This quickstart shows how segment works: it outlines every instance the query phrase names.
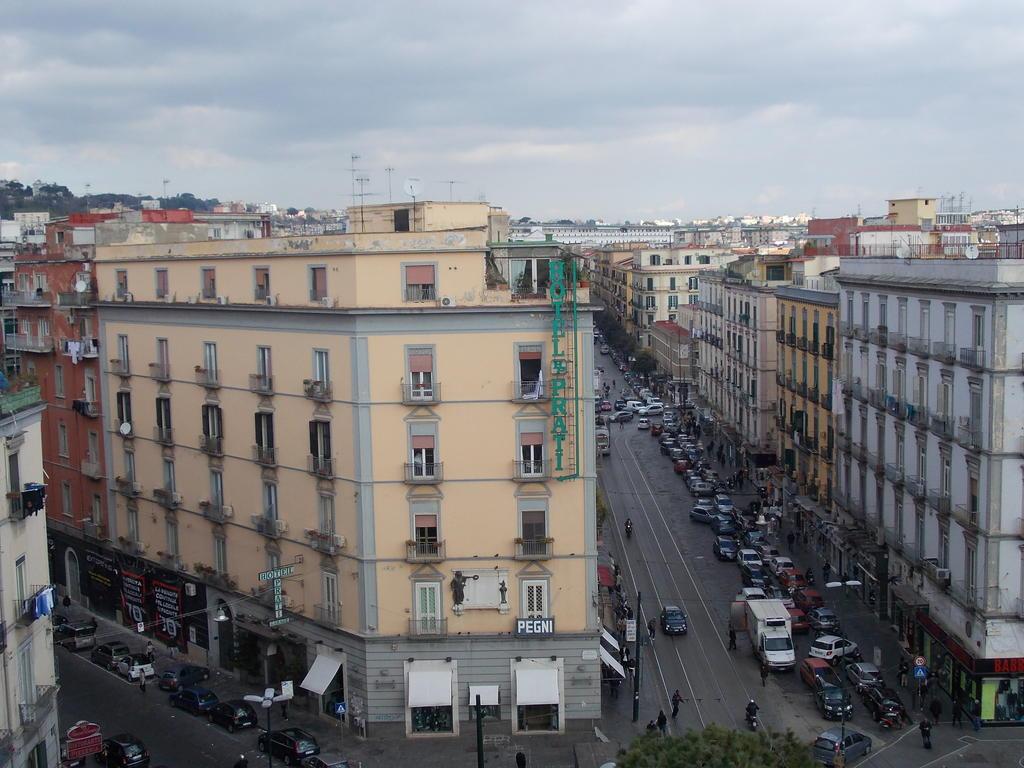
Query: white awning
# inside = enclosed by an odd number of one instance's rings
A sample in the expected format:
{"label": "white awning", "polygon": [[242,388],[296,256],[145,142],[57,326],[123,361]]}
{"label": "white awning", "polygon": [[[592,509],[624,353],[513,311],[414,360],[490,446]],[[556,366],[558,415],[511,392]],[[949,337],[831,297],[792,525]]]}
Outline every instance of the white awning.
{"label": "white awning", "polygon": [[469,685],[469,706],[472,707],[476,705],[476,696],[479,694],[482,706],[499,706],[498,696],[499,686],[495,685]]}
{"label": "white awning", "polygon": [[554,704],[559,704],[558,670],[554,668],[526,668],[518,667],[516,671],[516,706]]}
{"label": "white awning", "polygon": [[323,695],[333,680],[341,665],[341,660],[322,654],[317,656],[312,666],[300,685],[301,688],[312,692],[318,695]]}
{"label": "white awning", "polygon": [[451,667],[447,666],[443,668],[417,669],[411,666],[409,673],[408,706],[412,708],[419,707],[439,707],[452,705],[452,672]]}
{"label": "white awning", "polygon": [[621,678],[626,679],[626,673],[618,660],[603,646],[601,646],[600,651],[602,662],[616,672]]}
{"label": "white awning", "polygon": [[607,629],[602,627],[602,643],[608,645],[613,651],[618,651],[620,646],[616,639]]}

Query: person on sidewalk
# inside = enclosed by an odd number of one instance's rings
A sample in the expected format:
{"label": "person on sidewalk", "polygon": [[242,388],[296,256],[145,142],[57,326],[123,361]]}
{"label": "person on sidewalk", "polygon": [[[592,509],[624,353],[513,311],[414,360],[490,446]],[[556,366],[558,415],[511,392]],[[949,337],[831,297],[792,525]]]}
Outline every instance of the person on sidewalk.
{"label": "person on sidewalk", "polygon": [[958,698],[958,700],[953,703],[951,725],[958,726],[961,730],[963,726],[962,718],[963,710],[963,700]]}
{"label": "person on sidewalk", "polygon": [[728,650],[736,650],[737,646],[736,639],[737,637],[735,629],[731,623],[730,624],[728,630],[728,635],[729,639]]}
{"label": "person on sidewalk", "polygon": [[796,538],[795,534],[791,530],[787,535],[787,542],[789,551],[793,551]]}
{"label": "person on sidewalk", "polygon": [[981,710],[980,701],[976,698],[970,701],[970,715],[973,729],[976,732],[980,731],[981,725]]}
{"label": "person on sidewalk", "polygon": [[148,661],[151,665],[155,660],[155,656],[154,647],[151,640],[147,642],[146,649],[146,653]]}
{"label": "person on sidewalk", "polygon": [[933,723],[937,726],[940,722],[942,710],[942,706],[941,702],[937,696],[932,698],[929,709]]}
{"label": "person on sidewalk", "polygon": [[924,718],[919,725],[919,729],[922,735],[923,745],[925,749],[932,749],[931,740],[931,735],[932,723],[926,718]]}
{"label": "person on sidewalk", "polygon": [[663,710],[659,710],[659,714],[657,718],[657,726],[662,736],[667,736],[667,718]]}
{"label": "person on sidewalk", "polygon": [[762,687],[766,687],[766,682],[768,678],[769,674],[769,668],[767,662],[762,662],[760,673],[761,677]]}
{"label": "person on sidewalk", "polygon": [[146,691],[146,675],[140,671],[139,677],[140,681],[140,692],[145,695]]}
{"label": "person on sidewalk", "polygon": [[905,659],[901,659],[899,663],[898,672],[898,679],[900,687],[906,688],[907,686],[909,671],[909,662]]}
{"label": "person on sidewalk", "polygon": [[674,721],[677,717],[682,699],[681,695],[678,689],[676,689],[672,696],[671,700],[672,704],[672,718]]}

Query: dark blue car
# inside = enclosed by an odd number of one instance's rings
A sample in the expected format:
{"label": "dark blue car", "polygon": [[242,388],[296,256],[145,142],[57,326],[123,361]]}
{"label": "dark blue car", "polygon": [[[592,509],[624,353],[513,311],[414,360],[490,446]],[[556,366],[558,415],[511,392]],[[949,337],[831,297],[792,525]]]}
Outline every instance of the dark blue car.
{"label": "dark blue car", "polygon": [[716,535],[723,536],[734,536],[737,532],[737,528],[733,519],[724,515],[715,514],[711,521],[711,529]]}
{"label": "dark blue car", "polygon": [[194,714],[205,714],[219,703],[217,695],[211,690],[200,687],[193,687],[184,689],[170,695],[170,702],[172,706],[188,711]]}
{"label": "dark blue car", "polygon": [[726,561],[735,561],[738,549],[736,542],[733,538],[726,536],[718,536],[712,546],[714,553],[719,560]]}

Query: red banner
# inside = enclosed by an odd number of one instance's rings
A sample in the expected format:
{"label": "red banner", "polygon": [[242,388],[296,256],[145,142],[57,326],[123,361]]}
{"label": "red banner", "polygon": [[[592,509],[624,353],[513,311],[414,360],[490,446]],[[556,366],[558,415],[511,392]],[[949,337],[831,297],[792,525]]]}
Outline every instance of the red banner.
{"label": "red banner", "polygon": [[156,625],[153,630],[157,637],[167,643],[172,643],[180,646],[184,643],[182,612],[182,588],[177,585],[172,585],[153,579],[151,583],[153,601],[156,613]]}

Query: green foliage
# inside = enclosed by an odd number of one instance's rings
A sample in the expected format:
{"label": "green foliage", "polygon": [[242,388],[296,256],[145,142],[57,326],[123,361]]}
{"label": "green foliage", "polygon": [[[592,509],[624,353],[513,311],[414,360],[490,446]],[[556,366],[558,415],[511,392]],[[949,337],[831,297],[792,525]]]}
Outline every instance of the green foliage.
{"label": "green foliage", "polygon": [[636,355],[632,367],[634,371],[642,375],[647,375],[653,372],[657,367],[657,361],[653,353],[648,349],[642,349]]}
{"label": "green foliage", "polygon": [[718,725],[710,725],[703,730],[694,730],[681,737],[662,737],[652,734],[636,739],[625,754],[617,763],[622,768],[813,768],[814,764],[808,746],[800,742],[791,731],[781,734],[763,731],[758,733],[730,730]]}
{"label": "green foliage", "polygon": [[[0,217],[10,219],[14,212],[29,211],[48,211],[51,217],[60,217],[76,212],[83,212],[90,208],[111,208],[118,203],[128,208],[140,208],[142,199],[150,201],[151,197],[117,193],[94,193],[87,196],[76,196],[66,186],[55,184],[42,185],[36,195],[31,188],[16,181],[9,181],[0,186]],[[195,211],[210,211],[220,202],[216,199],[201,199],[189,193],[184,193],[178,196],[162,199],[162,208],[185,208]]]}
{"label": "green foliage", "polygon": [[632,355],[636,348],[636,342],[625,330],[614,316],[605,309],[596,314],[595,323],[604,336],[608,344],[628,355]]}

